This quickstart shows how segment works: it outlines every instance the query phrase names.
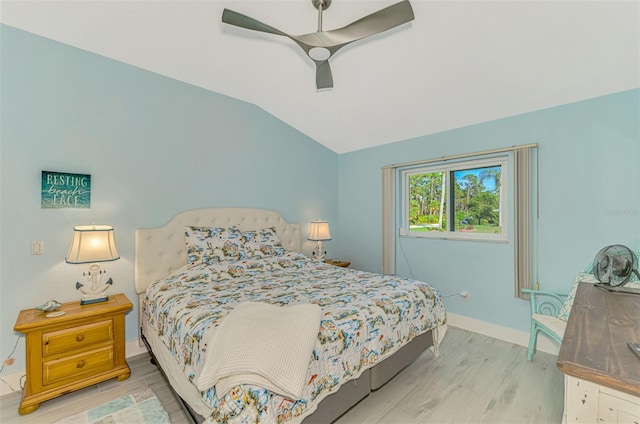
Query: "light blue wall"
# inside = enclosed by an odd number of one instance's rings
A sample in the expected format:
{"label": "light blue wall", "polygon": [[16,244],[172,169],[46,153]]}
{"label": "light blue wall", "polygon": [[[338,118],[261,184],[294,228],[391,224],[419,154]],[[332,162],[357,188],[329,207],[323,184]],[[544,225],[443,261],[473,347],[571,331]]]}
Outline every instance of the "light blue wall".
{"label": "light blue wall", "polygon": [[[63,301],[80,299],[74,287],[86,265],[66,265],[64,258],[71,240],[73,226],[94,223],[113,225],[121,259],[105,265],[114,280],[112,293],[123,292],[134,301],[134,232],[136,228],[162,225],[180,210],[205,207],[255,207],[277,210],[290,222],[306,223],[320,217],[337,224],[337,194],[338,160],[336,154],[255,106],[8,27],[1,26],[1,53],[0,248],[0,358],[9,354],[17,335],[12,329],[19,310],[36,306],[51,298]],[[92,174],[92,204],[90,209],[40,209],[40,179],[42,170]],[[137,313],[134,309],[127,317],[127,340],[137,339]],[[24,369],[24,351],[21,342],[15,365],[4,370],[5,374]],[[44,256],[30,256],[31,240],[44,240]],[[312,244],[305,241],[304,247],[309,250]]]}
{"label": "light blue wall", "polygon": [[[340,155],[339,166],[340,255],[351,260],[356,268],[381,272],[381,166],[529,143],[539,143],[539,189],[540,201],[539,242],[539,280],[542,288],[568,291],[576,273],[585,267],[601,247],[618,242],[636,249],[640,248],[640,88],[620,93],[368,149]],[[402,238],[397,248],[396,273],[431,282],[446,295],[468,289],[470,296],[467,302],[458,297],[447,298],[445,302],[450,312],[488,322],[527,331],[529,323],[527,302],[513,297],[513,244],[449,241]]]}
{"label": "light blue wall", "polygon": [[[79,299],[73,287],[84,267],[63,263],[74,225],[96,222],[114,225],[121,259],[106,266],[115,282],[114,292],[124,292],[133,300],[133,240],[135,228],[161,225],[183,209],[223,206],[247,206],[279,210],[288,221],[305,223],[320,216],[332,222],[331,254],[351,261],[356,268],[378,272],[381,268],[381,166],[415,160],[528,143],[540,144],[540,284],[547,289],[565,289],[601,246],[616,242],[640,248],[640,89],[341,155],[336,154],[254,106],[1,25],[0,242],[0,356],[6,357],[17,337],[12,330],[18,311],[54,298],[62,301]],[[468,289],[471,298],[466,302],[454,297],[445,300],[451,312],[521,330],[528,329],[527,303],[513,298],[511,244],[403,239],[402,246],[414,277],[431,282],[446,294]],[[40,172],[44,170],[92,174],[92,209],[40,210]],[[127,340],[136,339],[137,312],[127,316]],[[31,257],[29,250],[31,240],[44,240],[45,255]],[[24,369],[24,351],[20,343],[15,365],[5,369],[4,374]],[[399,256],[396,269],[400,275],[410,275],[406,260]]]}

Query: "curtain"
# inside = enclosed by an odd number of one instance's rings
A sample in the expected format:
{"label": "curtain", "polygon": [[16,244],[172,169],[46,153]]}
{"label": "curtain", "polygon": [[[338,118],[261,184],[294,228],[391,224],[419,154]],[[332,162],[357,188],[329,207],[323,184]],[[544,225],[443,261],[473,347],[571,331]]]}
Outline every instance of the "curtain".
{"label": "curtain", "polygon": [[395,274],[395,235],[396,221],[395,212],[396,208],[395,181],[396,169],[392,167],[384,167],[382,170],[382,237],[383,244],[382,249],[382,274]]}
{"label": "curtain", "polygon": [[[533,229],[537,227],[537,199],[532,199],[532,182],[532,153],[533,147],[514,149],[515,208],[514,213],[515,220],[514,227],[514,262],[515,296],[524,299],[528,299],[528,294],[522,293],[521,289],[533,289],[537,276],[534,269],[534,254],[538,254],[534,248],[534,234]],[[536,211],[532,211],[532,201],[536,203]]]}

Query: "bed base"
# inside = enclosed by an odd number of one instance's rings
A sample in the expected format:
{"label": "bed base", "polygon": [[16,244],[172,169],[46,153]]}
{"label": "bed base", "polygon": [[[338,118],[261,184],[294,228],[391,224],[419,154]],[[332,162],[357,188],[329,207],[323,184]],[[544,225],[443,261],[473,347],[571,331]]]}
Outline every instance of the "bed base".
{"label": "bed base", "polygon": [[[433,335],[431,330],[415,338],[392,355],[373,367],[364,371],[358,378],[345,383],[334,393],[323,399],[312,414],[304,418],[302,424],[325,424],[333,422],[363,399],[368,396],[371,391],[377,390],[401,371],[417,359],[422,353],[433,345]],[[181,405],[183,409],[195,424],[202,424],[206,420],[190,407],[174,389],[156,357],[141,328],[141,339],[149,352],[152,361],[157,367]]]}

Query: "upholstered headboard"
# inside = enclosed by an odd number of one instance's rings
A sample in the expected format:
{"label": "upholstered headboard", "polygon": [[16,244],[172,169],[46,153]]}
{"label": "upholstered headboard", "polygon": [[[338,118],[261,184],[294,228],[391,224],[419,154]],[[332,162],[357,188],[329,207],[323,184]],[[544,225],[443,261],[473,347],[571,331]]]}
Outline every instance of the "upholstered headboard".
{"label": "upholstered headboard", "polygon": [[142,294],[152,282],[167,276],[187,263],[184,225],[220,227],[238,226],[242,230],[256,230],[273,226],[286,250],[301,251],[301,229],[300,224],[288,224],[279,213],[270,210],[246,208],[210,208],[184,211],[175,216],[163,227],[136,230],[135,241],[135,286],[137,294]]}

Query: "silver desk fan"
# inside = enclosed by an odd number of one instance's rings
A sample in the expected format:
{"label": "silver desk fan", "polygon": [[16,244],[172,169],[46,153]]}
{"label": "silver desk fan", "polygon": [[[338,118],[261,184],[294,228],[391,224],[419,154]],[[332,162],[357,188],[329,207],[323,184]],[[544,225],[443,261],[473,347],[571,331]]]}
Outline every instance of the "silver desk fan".
{"label": "silver desk fan", "polygon": [[625,246],[616,244],[604,247],[596,255],[593,263],[592,272],[599,282],[597,286],[613,291],[619,291],[629,293],[640,294],[637,289],[623,289],[622,287],[631,280],[635,274],[640,280],[640,275],[638,271],[638,259],[632,250]]}

